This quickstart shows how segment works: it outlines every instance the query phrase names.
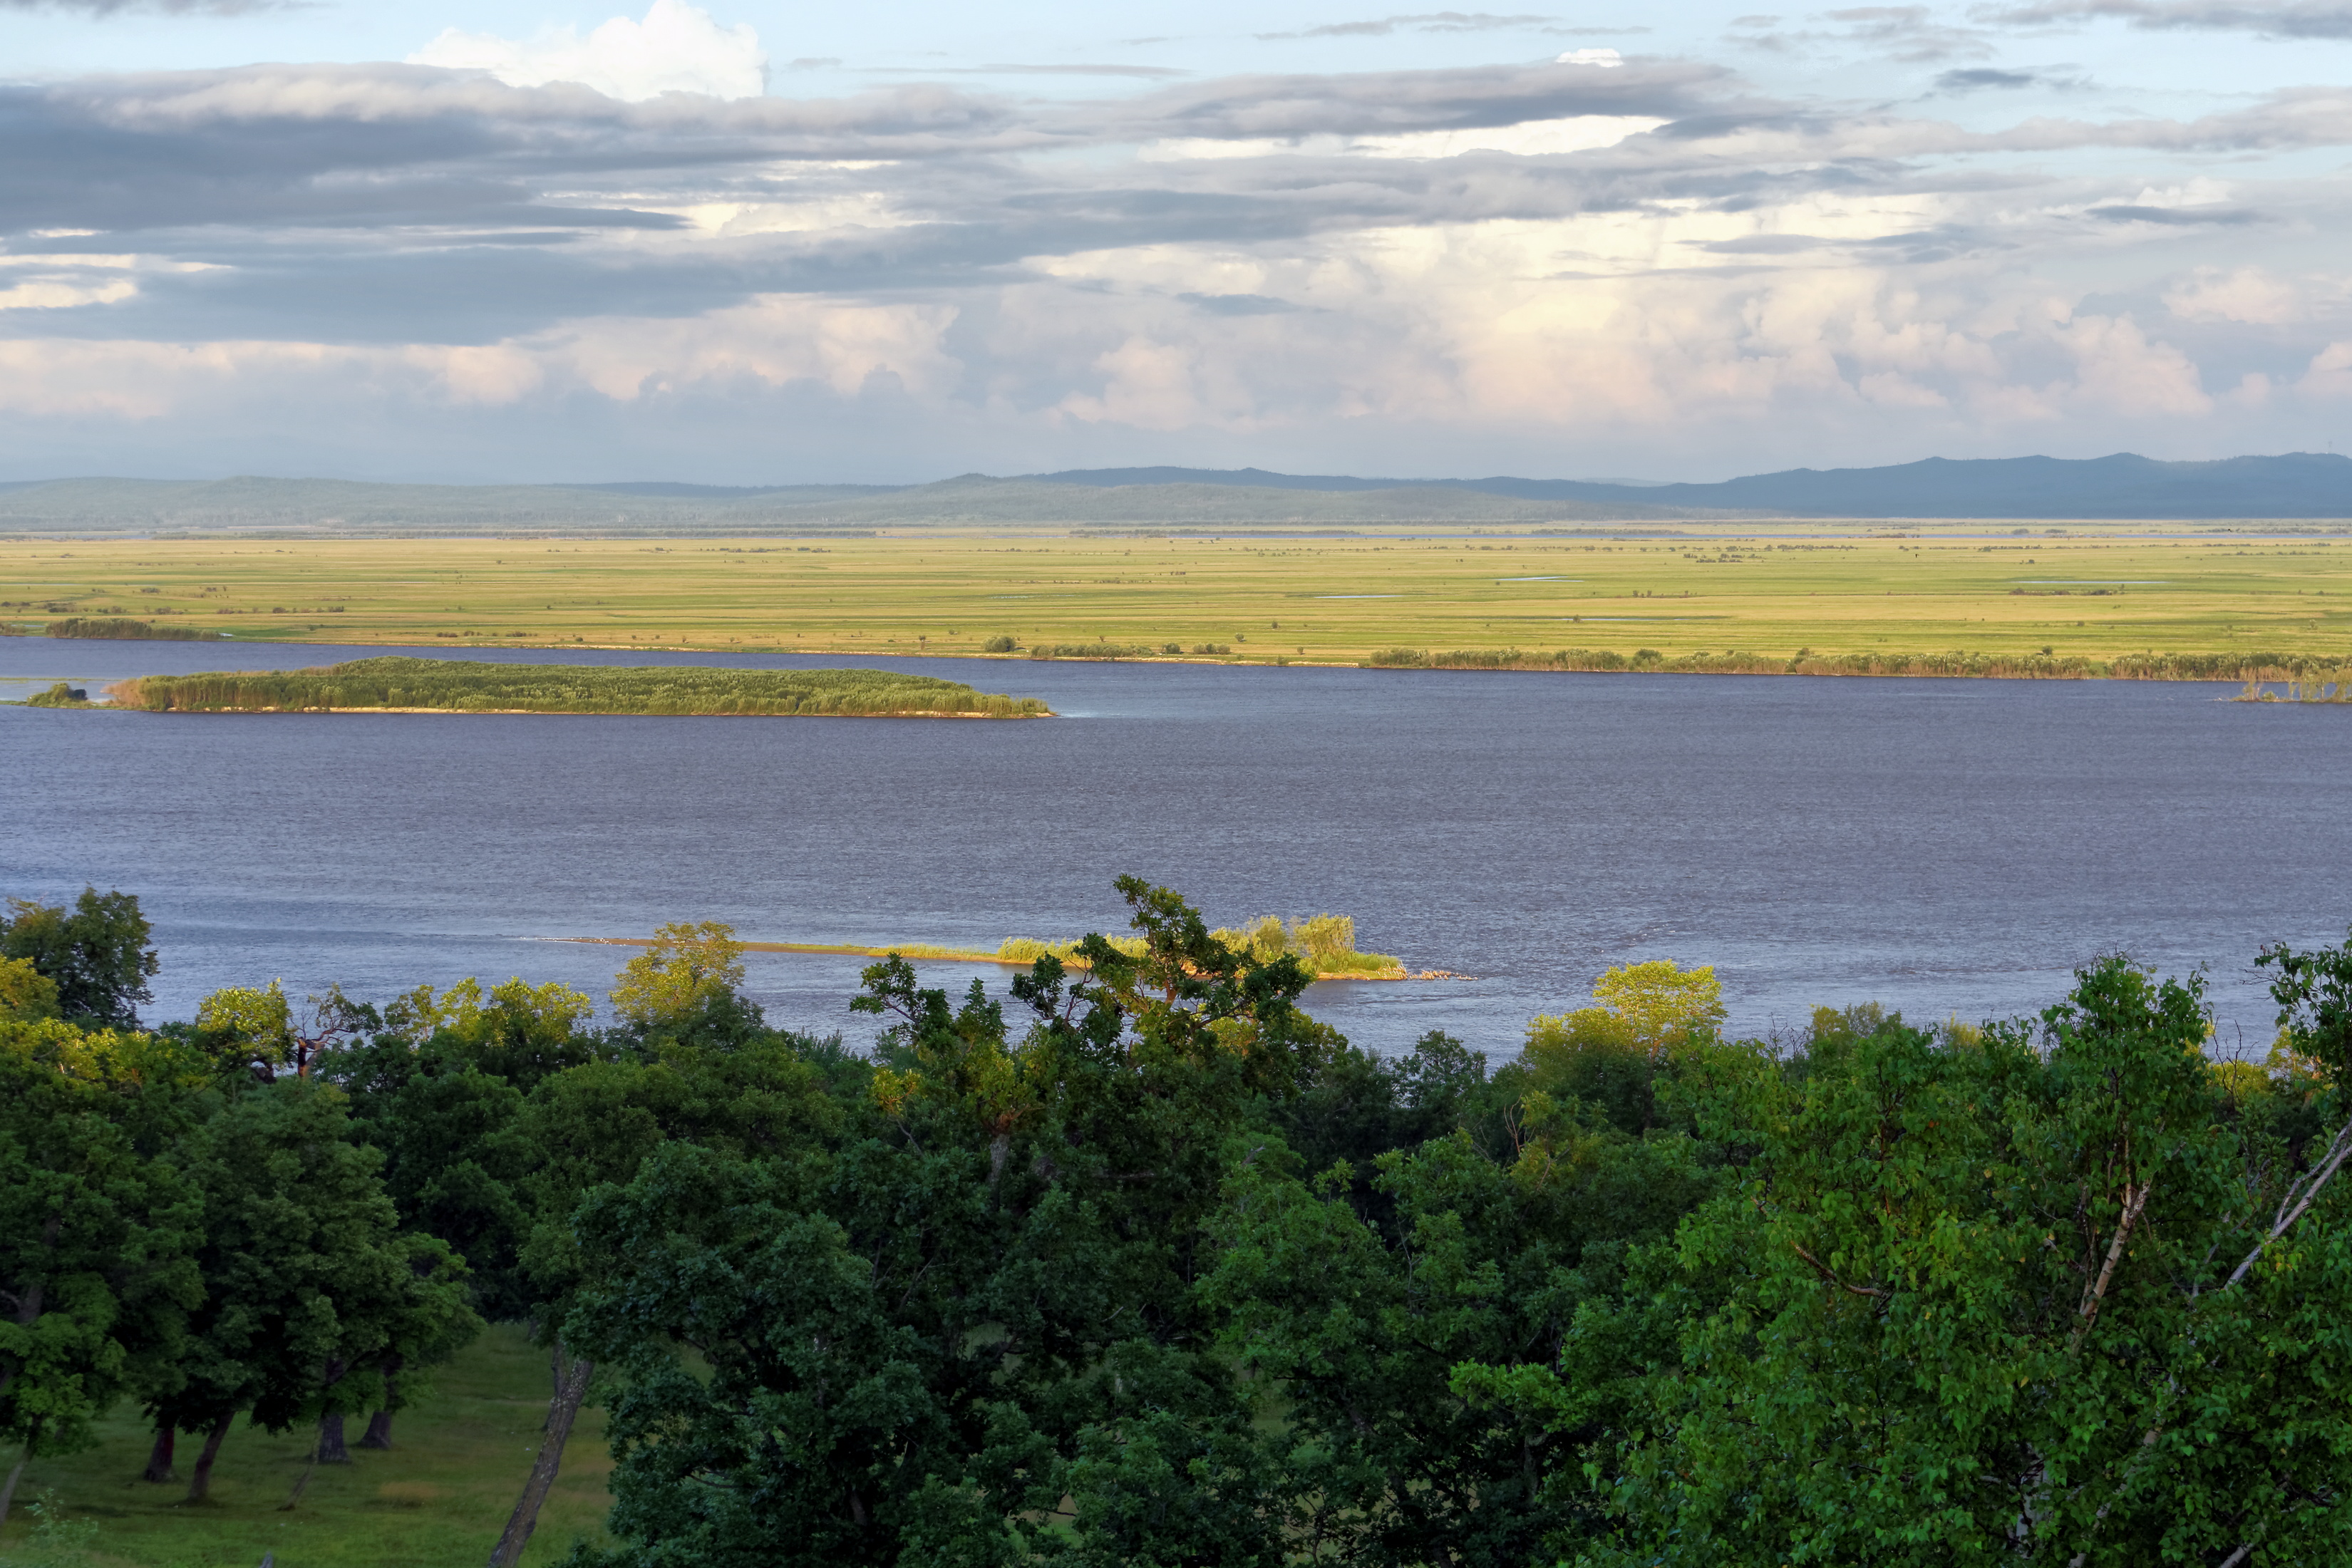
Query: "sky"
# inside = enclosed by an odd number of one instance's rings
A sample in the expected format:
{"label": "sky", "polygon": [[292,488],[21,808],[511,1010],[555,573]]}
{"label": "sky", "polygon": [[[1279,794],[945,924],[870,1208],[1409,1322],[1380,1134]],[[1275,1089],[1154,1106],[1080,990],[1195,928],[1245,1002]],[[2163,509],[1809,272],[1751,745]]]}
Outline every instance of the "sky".
{"label": "sky", "polygon": [[2352,446],[2352,0],[2019,0],[1755,12],[1757,1],[1405,13],[1328,0],[829,4],[446,0],[0,0],[0,479],[270,474],[430,481],[914,482],[954,475],[1162,463],[1373,475],[1712,479],[1769,469],[2034,454],[2194,458]]}

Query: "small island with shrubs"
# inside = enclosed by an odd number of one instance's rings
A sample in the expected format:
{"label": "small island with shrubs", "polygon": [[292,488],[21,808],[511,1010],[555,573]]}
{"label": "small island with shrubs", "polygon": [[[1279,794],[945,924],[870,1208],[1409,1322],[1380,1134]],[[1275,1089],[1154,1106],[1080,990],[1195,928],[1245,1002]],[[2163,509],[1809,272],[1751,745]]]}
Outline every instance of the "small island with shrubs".
{"label": "small island with shrubs", "polygon": [[107,688],[117,707],[153,712],[445,712],[698,716],[815,716],[1017,719],[1052,716],[1038,700],[982,693],[962,683],[874,669],[742,669],[702,667],[623,667],[557,664],[511,664],[385,657],[291,671],[212,672],[134,678]]}
{"label": "small island with shrubs", "polygon": [[[1314,980],[1460,979],[1450,971],[1426,971],[1414,975],[1394,956],[1357,951],[1353,917],[1327,913],[1290,922],[1270,914],[1240,928],[1217,928],[1209,935],[1229,951],[1263,964],[1286,954],[1295,956]],[[939,962],[991,963],[1026,969],[1041,957],[1053,956],[1066,967],[1083,970],[1091,966],[1077,940],[1005,939],[995,950],[906,942],[879,945],[746,941],[736,943],[745,951],[853,955]],[[1111,949],[1132,958],[1143,955],[1142,939],[1114,936],[1104,939]],[[579,937],[565,940],[607,945],[649,946],[650,938]]]}

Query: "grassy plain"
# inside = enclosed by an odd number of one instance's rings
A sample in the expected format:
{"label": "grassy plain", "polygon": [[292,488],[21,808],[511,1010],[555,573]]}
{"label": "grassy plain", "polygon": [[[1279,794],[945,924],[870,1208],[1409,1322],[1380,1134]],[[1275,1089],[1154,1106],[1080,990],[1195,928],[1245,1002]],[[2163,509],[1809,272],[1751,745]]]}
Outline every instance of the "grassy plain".
{"label": "grassy plain", "polygon": [[1658,650],[1669,658],[1731,651],[1765,656],[1954,652],[2103,659],[2141,653],[2276,653],[2341,661],[2352,655],[2352,534],[2340,526],[1924,523],[1898,528],[1798,523],[1547,538],[1521,529],[1441,538],[1396,530],[1309,537],[1111,535],[940,530],[816,541],[184,540],[0,542],[0,619],[28,631],[62,616],[133,616],[264,640],[965,655],[1004,635],[1021,645],[1223,646],[1247,662],[1355,662],[1384,648]]}
{"label": "grassy plain", "polygon": [[[280,1511],[303,1468],[310,1436],[307,1428],[278,1436],[240,1424],[223,1447],[207,1503],[185,1505],[184,1485],[141,1482],[150,1436],[134,1406],[121,1405],[104,1425],[100,1447],[69,1458],[34,1461],[26,1471],[8,1525],[0,1529],[0,1562],[72,1568],[251,1568],[272,1552],[278,1568],[439,1568],[484,1562],[509,1516],[537,1447],[550,1393],[547,1358],[511,1324],[492,1327],[446,1368],[416,1405],[398,1414],[391,1451],[354,1450],[352,1466],[320,1466],[296,1510]],[[550,1568],[583,1536],[602,1541],[610,1460],[604,1443],[602,1412],[584,1409],[566,1447],[563,1468],[522,1559],[525,1568]],[[50,1495],[66,1524],[44,1541],[26,1503]],[[183,1437],[178,1457],[183,1477],[192,1462],[197,1439]]]}

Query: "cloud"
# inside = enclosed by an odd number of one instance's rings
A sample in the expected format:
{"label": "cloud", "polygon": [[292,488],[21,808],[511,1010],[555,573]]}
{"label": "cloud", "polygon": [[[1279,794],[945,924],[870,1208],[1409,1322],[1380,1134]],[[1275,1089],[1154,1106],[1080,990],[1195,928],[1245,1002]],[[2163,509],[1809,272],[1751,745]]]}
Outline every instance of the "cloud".
{"label": "cloud", "polygon": [[2227,321],[2275,326],[2296,321],[2307,315],[2308,306],[2301,288],[2259,267],[2246,266],[2226,271],[2213,267],[2197,268],[2163,296],[2166,306],[2177,318],[2195,321]]}
{"label": "cloud", "polygon": [[1534,15],[1503,15],[1450,12],[1402,15],[1318,26],[1299,31],[1255,34],[1260,41],[1269,41],[1356,37],[1386,37],[1401,31],[1429,33],[1465,33],[1544,27],[1555,18]]}
{"label": "cloud", "polygon": [[409,63],[483,71],[513,87],[534,87],[551,82],[578,83],[614,99],[635,102],[674,91],[732,100],[763,95],[769,63],[750,25],[721,27],[708,12],[677,0],[653,0],[642,22],[616,16],[583,37],[572,27],[548,27],[530,39],[516,40],[448,28],[409,58]]}
{"label": "cloud", "polygon": [[1179,293],[1178,298],[1200,310],[1213,315],[1236,316],[1283,314],[1293,312],[1301,308],[1287,301],[1255,293],[1215,294]]}
{"label": "cloud", "polygon": [[2208,0],[2042,0],[2027,5],[1980,7],[1979,16],[2010,26],[2042,26],[2114,18],[2145,30],[2238,31],[2273,38],[2352,38],[2352,0],[2284,0],[2272,4],[2231,4]]}
{"label": "cloud", "polygon": [[231,17],[263,12],[303,8],[312,0],[0,0],[0,11],[30,11],[51,10],[79,12],[103,17],[128,11]]}
{"label": "cloud", "polygon": [[2011,69],[1980,67],[1956,68],[1941,72],[1935,79],[1935,90],[1949,95],[1985,90],[2011,90],[2037,88],[2073,89],[2085,85],[2079,77],[2059,77],[2037,69]]}
{"label": "cloud", "polygon": [[[283,427],[503,442],[485,463],[597,439],[721,454],[778,451],[776,430],[806,433],[810,465],[837,476],[857,451],[925,477],[952,438],[976,443],[961,466],[1005,465],[1024,441],[1181,456],[1183,441],[1213,431],[1274,463],[1310,443],[1364,439],[1374,457],[1518,450],[1548,468],[1570,442],[1625,458],[1704,446],[1717,462],[1874,458],[1930,443],[2222,441],[2240,416],[2293,422],[2345,373],[2324,355],[2352,334],[2343,281],[2246,269],[2243,227],[2257,219],[2320,251],[2346,237],[2340,178],[2289,153],[2352,144],[2352,89],[2279,89],[2198,119],[2142,112],[2000,118],[2009,83],[1975,78],[1967,124],[1909,107],[1771,99],[1712,62],[1643,55],[1611,69],[1551,62],[1394,71],[1269,73],[1104,86],[1083,98],[1025,98],[932,80],[835,98],[723,97],[421,65],[266,67],[0,85],[0,122],[43,157],[0,162],[0,426],[15,451],[69,453],[61,433],[127,420],[225,454]],[[886,405],[899,440],[857,434]],[[2203,172],[2230,153],[2228,187]]]}
{"label": "cloud", "polygon": [[2087,208],[2084,216],[2114,223],[2143,223],[2173,226],[2209,225],[2240,226],[2259,221],[2261,215],[2250,209],[2211,207],[2188,208],[2126,204],[2116,204]]}
{"label": "cloud", "polygon": [[914,73],[896,68],[888,74],[962,75],[993,75],[1016,74],[1120,77],[1145,79],[1176,79],[1192,74],[1178,68],[1113,63],[1013,63],[952,68]]}

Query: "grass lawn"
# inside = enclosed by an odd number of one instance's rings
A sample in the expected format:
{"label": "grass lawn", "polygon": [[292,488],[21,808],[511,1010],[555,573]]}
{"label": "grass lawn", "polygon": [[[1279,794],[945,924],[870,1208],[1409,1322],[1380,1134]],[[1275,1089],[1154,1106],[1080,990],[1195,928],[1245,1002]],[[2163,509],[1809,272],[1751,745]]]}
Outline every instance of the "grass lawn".
{"label": "grass lawn", "polygon": [[[35,1461],[22,1480],[9,1522],[0,1532],[0,1563],[153,1568],[256,1568],[266,1552],[283,1568],[467,1568],[486,1561],[515,1503],[536,1449],[551,1392],[547,1357],[511,1325],[493,1326],[440,1373],[417,1405],[398,1414],[391,1451],[353,1450],[352,1465],[319,1467],[298,1509],[280,1512],[309,1454],[310,1430],[275,1436],[240,1424],[225,1441],[206,1504],[185,1505],[184,1484],[152,1485],[139,1480],[151,1439],[135,1406],[122,1405],[104,1426],[101,1446],[71,1458]],[[563,1468],[522,1562],[541,1568],[560,1561],[581,1536],[602,1540],[608,1470],[601,1411],[583,1410],[566,1450]],[[68,1537],[80,1537],[88,1552],[43,1552],[26,1503],[52,1492]],[[177,1464],[184,1479],[201,1440],[183,1435]],[[355,1440],[365,1422],[354,1420],[349,1430]]]}
{"label": "grass lawn", "polygon": [[2101,659],[2147,652],[2352,658],[2352,539],[2314,526],[2273,533],[2262,525],[1935,523],[1903,525],[1788,523],[1739,531],[1698,525],[1657,537],[1541,537],[1523,531],[1433,540],[1399,531],[1295,539],[1126,537],[938,530],[860,539],[706,541],[10,541],[0,544],[0,620],[29,629],[67,616],[127,616],[263,640],[908,654],[975,655],[1000,635],[1030,646],[1226,647],[1237,660],[1353,663],[1384,648],[1659,651],[1667,658],[1732,652],[1766,656],[1962,652]]}

